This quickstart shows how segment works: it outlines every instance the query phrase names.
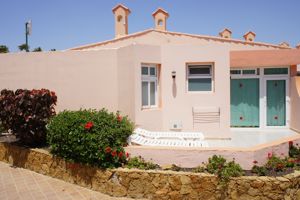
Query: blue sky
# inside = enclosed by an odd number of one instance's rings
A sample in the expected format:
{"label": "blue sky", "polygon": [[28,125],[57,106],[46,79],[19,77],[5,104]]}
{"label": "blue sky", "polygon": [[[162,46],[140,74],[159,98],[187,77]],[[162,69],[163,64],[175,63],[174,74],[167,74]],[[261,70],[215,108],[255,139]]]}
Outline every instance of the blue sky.
{"label": "blue sky", "polygon": [[0,0],[1,15],[0,22],[0,44],[7,45],[11,51],[18,51],[17,46],[25,42],[24,30],[25,22],[31,18],[33,25],[32,34],[29,39],[29,44],[32,49],[39,46],[44,50],[49,50],[53,48],[61,50],[84,44],[92,43],[114,38],[114,18],[111,10],[116,4],[121,3],[130,8],[132,12],[129,18],[129,32],[131,33],[155,27],[151,14],[156,8],[161,7],[169,12],[170,16],[168,20],[168,30],[177,32],[181,32],[210,35],[216,36],[219,31],[225,27],[231,28],[233,34],[233,38],[241,39],[244,33],[251,30],[257,34],[256,41],[260,41],[277,44],[283,41],[287,41],[292,47],[300,42],[300,17],[299,12],[300,4],[300,0],[252,0],[250,1],[238,0],[148,0],[43,0]]}

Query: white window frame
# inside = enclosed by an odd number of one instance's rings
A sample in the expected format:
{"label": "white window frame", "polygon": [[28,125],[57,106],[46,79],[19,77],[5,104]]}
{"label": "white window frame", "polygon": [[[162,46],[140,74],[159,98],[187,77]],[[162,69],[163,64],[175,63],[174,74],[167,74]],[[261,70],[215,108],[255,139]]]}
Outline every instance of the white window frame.
{"label": "white window frame", "polygon": [[[237,69],[231,68],[230,71],[230,75],[233,76],[256,76],[257,74],[257,68],[247,68],[239,69],[241,68]],[[256,72],[253,74],[244,74],[245,69],[246,70],[253,70]],[[240,74],[231,74],[232,69],[233,70],[240,71]],[[260,72],[261,74],[261,69]]]}
{"label": "white window frame", "polygon": [[[158,108],[158,66],[154,64],[142,64],[141,69],[141,101],[142,109]],[[143,90],[142,86],[143,82],[147,82],[148,86],[148,105],[143,105],[143,94],[142,90]],[[150,88],[150,83],[153,82],[154,82],[155,92],[155,105],[151,105]],[[148,75],[143,75],[142,73],[142,69],[143,67],[147,67],[148,69]],[[150,68],[155,68],[155,75],[150,75]]]}
{"label": "white window frame", "polygon": [[[212,93],[214,89],[213,71],[213,67],[214,65],[210,63],[203,63],[199,64],[187,64],[187,68],[186,87],[186,91],[189,93]],[[189,88],[189,79],[206,79],[209,78],[211,79],[211,90],[207,91],[202,90],[196,91],[190,91]],[[190,68],[206,68],[208,67],[210,68],[210,72],[209,74],[193,75],[190,74]]]}

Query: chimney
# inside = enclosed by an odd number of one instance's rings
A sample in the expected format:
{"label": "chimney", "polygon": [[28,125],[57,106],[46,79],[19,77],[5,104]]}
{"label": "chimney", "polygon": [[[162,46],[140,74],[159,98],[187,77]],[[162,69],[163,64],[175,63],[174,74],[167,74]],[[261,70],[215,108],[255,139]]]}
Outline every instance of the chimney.
{"label": "chimney", "polygon": [[154,12],[153,11],[152,15],[154,19],[155,25],[155,29],[158,30],[162,31],[166,31],[166,23],[167,19],[169,16],[168,12],[167,12],[161,8],[159,8]]}
{"label": "chimney", "polygon": [[254,32],[250,31],[248,32],[243,36],[245,40],[245,41],[249,42],[253,42],[255,38],[256,34]]}
{"label": "chimney", "polygon": [[300,49],[300,43],[295,47],[298,49]]}
{"label": "chimney", "polygon": [[281,47],[286,47],[286,48],[290,46],[289,43],[285,42],[283,42],[278,45]]}
{"label": "chimney", "polygon": [[119,4],[112,9],[112,10],[115,16],[115,38],[118,38],[124,36],[128,34],[128,17],[131,11],[128,8],[121,4]]}
{"label": "chimney", "polygon": [[219,36],[223,38],[230,39],[231,37],[232,32],[228,29],[226,28],[222,30],[219,34]]}

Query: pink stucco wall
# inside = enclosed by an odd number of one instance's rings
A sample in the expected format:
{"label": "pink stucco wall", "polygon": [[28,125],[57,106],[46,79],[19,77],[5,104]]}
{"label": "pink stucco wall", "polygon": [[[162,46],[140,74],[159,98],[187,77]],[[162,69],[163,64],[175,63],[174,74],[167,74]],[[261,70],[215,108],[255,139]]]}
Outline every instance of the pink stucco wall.
{"label": "pink stucco wall", "polygon": [[[126,47],[115,49],[106,49],[95,51],[78,51],[4,54],[0,55],[0,82],[1,88],[15,89],[20,88],[48,88],[57,92],[58,98],[57,110],[69,109],[92,108],[98,109],[104,107],[112,111],[120,110],[124,115],[128,115],[137,125],[150,130],[169,130],[172,120],[181,121],[183,126],[182,131],[202,131],[208,136],[229,137],[229,123],[230,119],[229,100],[230,91],[229,82],[229,49],[215,44],[202,46],[184,45],[164,45],[160,46],[132,44]],[[160,102],[159,108],[143,110],[141,104],[141,63],[151,63],[160,64],[160,78],[159,82]],[[186,64],[191,62],[208,62],[214,64],[214,92],[190,93],[186,91]],[[213,106],[219,108],[221,112],[219,123],[199,124],[194,127],[192,109],[196,106]],[[176,96],[173,92],[174,84],[171,75],[171,71],[176,71]]]}
{"label": "pink stucco wall", "polygon": [[[182,121],[183,130],[188,131],[202,131],[206,136],[217,137],[221,135],[224,137],[229,137],[230,117],[230,102],[229,53],[229,49],[218,45],[211,44],[209,45],[198,46],[188,45],[166,45],[162,46],[162,80],[163,102],[165,102],[163,112],[163,127],[166,131],[170,126],[170,120],[178,121],[176,120]],[[187,92],[187,81],[186,76],[187,72],[187,63],[209,63],[213,64],[213,92]],[[219,123],[197,123],[193,124],[193,107],[215,107],[220,109],[220,118]],[[174,83],[171,77],[172,70],[176,72],[176,79]],[[172,94],[173,87],[176,87],[176,95]]]}
{"label": "pink stucco wall", "polygon": [[290,90],[291,108],[291,118],[290,127],[295,130],[299,132],[300,132],[300,77],[298,76],[294,76],[296,77],[291,77],[290,85],[291,83]]}
{"label": "pink stucco wall", "polygon": [[57,110],[69,109],[92,108],[100,108],[104,107],[114,111],[118,109],[118,94],[117,92],[118,86],[116,50],[105,50],[97,52],[53,52],[0,54],[0,85],[1,89],[7,88],[14,90],[20,88],[47,88],[56,92],[58,97]]}
{"label": "pink stucco wall", "polygon": [[[126,103],[123,102],[124,107],[119,103],[120,110],[124,111],[133,106],[134,112],[132,115],[136,125],[149,130],[170,130],[170,125],[171,121],[181,121],[183,126],[182,131],[202,131],[207,137],[230,137],[229,125],[230,119],[230,106],[229,98],[230,94],[229,79],[229,48],[222,48],[217,45],[209,45],[201,47],[190,45],[181,45],[177,46],[173,45],[151,46],[153,45],[140,45],[136,44],[118,49],[119,76],[121,79],[127,77],[130,82],[123,82],[119,79],[119,91],[123,91],[123,95],[119,92]],[[160,64],[159,91],[159,107],[151,109],[142,109],[141,100],[141,63],[149,63]],[[214,92],[192,93],[187,92],[186,71],[186,64],[195,62],[206,63],[214,63]],[[193,123],[193,107],[202,107],[210,106],[219,108],[221,112],[219,123],[197,124],[197,127]],[[172,71],[176,71],[176,78],[174,83],[171,75]],[[130,96],[132,87],[134,87],[134,99]],[[174,95],[174,86],[176,91]]]}
{"label": "pink stucco wall", "polygon": [[288,155],[288,142],[293,140],[296,145],[296,143],[300,144],[300,135],[296,135],[261,145],[256,146],[247,148],[224,148],[220,147],[216,148],[201,148],[167,147],[156,147],[134,146],[130,146],[126,147],[126,151],[127,151],[133,156],[141,156],[147,160],[150,160],[155,163],[162,165],[168,165],[175,164],[179,166],[184,167],[191,168],[196,167],[202,164],[202,162],[207,162],[209,157],[211,157],[214,155],[220,155],[224,157],[228,160],[234,160],[241,165],[243,169],[248,170],[252,168],[254,160],[258,161],[258,165],[262,165],[266,162],[268,157],[268,153],[270,153],[283,157]]}
{"label": "pink stucco wall", "polygon": [[[120,110],[123,115],[127,115],[134,121],[136,125],[149,130],[169,131],[172,121],[182,122],[182,131],[202,131],[207,138],[230,138],[230,130],[230,53],[231,49],[255,48],[249,45],[241,44],[231,44],[219,42],[209,42],[202,39],[196,45],[192,44],[197,39],[185,37],[167,35],[167,37],[161,37],[161,33],[153,33],[150,38],[156,45],[133,43],[109,49],[100,49],[93,51],[77,51],[4,54],[0,55],[0,88],[16,89],[21,88],[48,88],[57,92],[58,98],[57,110],[69,109],[92,108],[100,109],[104,107],[112,111]],[[141,102],[141,63],[150,63],[159,64],[160,68],[159,87],[159,107],[154,109],[142,109]],[[186,72],[187,63],[213,63],[213,92],[196,92],[192,93],[187,91],[187,83]],[[193,123],[193,108],[202,108],[204,107],[217,108],[220,112],[219,121],[208,123]],[[299,126],[296,122],[299,117],[297,112],[293,112],[294,120],[293,127],[299,131]],[[171,79],[172,71],[176,71],[176,80]],[[295,108],[300,104],[296,97],[293,104]],[[163,44],[156,44],[163,39]],[[291,89],[292,93],[296,95],[295,90]]]}

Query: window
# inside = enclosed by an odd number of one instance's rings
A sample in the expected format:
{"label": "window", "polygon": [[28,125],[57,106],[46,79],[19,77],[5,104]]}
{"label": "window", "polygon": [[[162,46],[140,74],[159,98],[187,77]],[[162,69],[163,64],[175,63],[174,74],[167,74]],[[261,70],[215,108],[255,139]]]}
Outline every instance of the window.
{"label": "window", "polygon": [[256,74],[256,70],[254,69],[247,69],[249,70],[244,70],[242,71],[243,75],[255,75]]}
{"label": "window", "polygon": [[287,75],[288,73],[288,68],[265,68],[264,70],[264,74],[267,75],[283,75],[281,74]]}
{"label": "window", "polygon": [[212,91],[212,65],[188,65],[187,80],[188,78],[188,91]]}
{"label": "window", "polygon": [[230,70],[230,74],[241,74],[241,70]]}
{"label": "window", "polygon": [[230,74],[233,75],[259,75],[259,73],[257,69],[241,69],[243,70],[239,69],[232,69],[234,70],[230,70]]}
{"label": "window", "polygon": [[117,17],[117,21],[119,22],[122,22],[123,17],[120,15]]}
{"label": "window", "polygon": [[153,107],[157,107],[158,103],[157,105],[157,84],[158,86],[157,66],[155,65],[142,65],[141,69],[142,81],[142,107],[147,108]]}

